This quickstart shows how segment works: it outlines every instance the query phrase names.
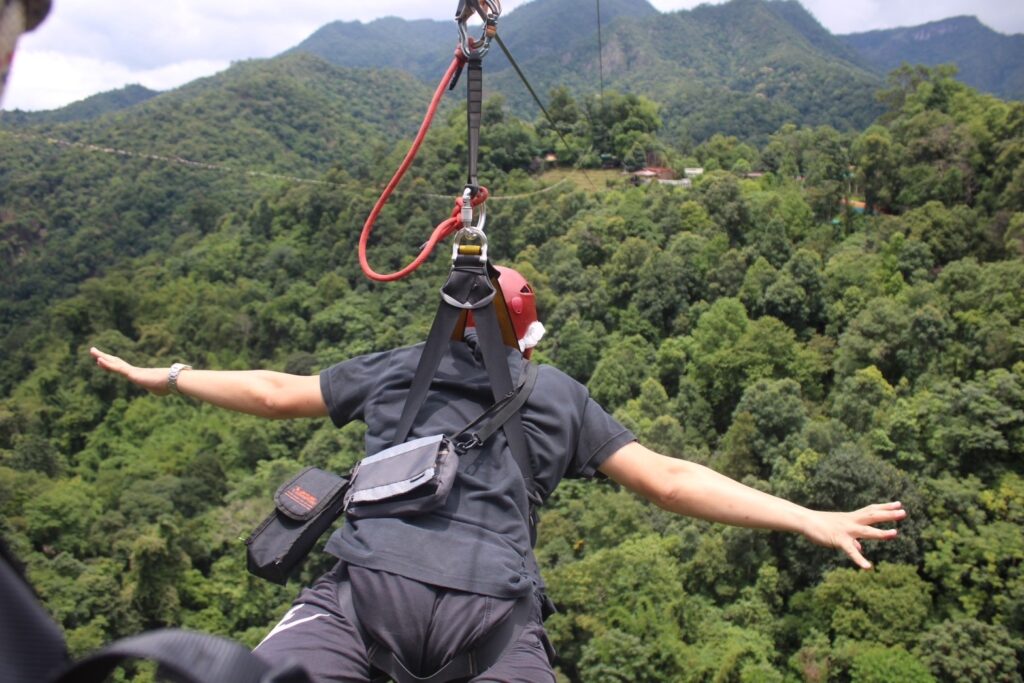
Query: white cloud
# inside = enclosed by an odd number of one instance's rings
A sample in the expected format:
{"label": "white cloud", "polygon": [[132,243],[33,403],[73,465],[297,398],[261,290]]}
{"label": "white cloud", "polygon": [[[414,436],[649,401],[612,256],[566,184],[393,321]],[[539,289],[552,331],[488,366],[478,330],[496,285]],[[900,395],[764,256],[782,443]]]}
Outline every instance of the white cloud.
{"label": "white cloud", "polygon": [[[817,18],[820,23],[833,33],[841,34],[904,26],[912,26],[958,15],[973,15],[992,28],[1000,32],[1010,34],[1024,32],[1024,4],[1018,0],[931,0],[925,3],[918,0],[800,0],[801,4]],[[693,8],[704,3],[700,0],[651,0],[652,4],[661,11],[670,11]],[[712,0],[707,4],[719,4],[725,0]]]}
{"label": "white cloud", "polygon": [[[321,26],[335,20],[366,21],[385,16],[450,20],[458,3],[433,0],[388,0],[330,3],[319,0],[294,0],[284,5],[278,0],[163,0],[159,2],[132,2],[128,0],[60,0],[38,30],[23,37],[3,108],[47,108],[60,106],[93,93],[136,82],[166,88],[221,69],[233,60],[273,56],[297,44]],[[886,27],[912,25],[959,14],[973,14],[992,27],[1005,33],[1024,32],[1024,2],[1003,0],[855,0],[801,0],[817,19],[833,33],[846,33]],[[701,0],[651,0],[659,11],[692,10]],[[509,13],[528,0],[503,0],[504,12]]]}
{"label": "white cloud", "polygon": [[227,68],[230,62],[211,60],[190,60],[173,63],[151,69],[131,69],[116,63],[88,57],[75,56],[53,51],[36,51],[17,54],[16,64],[8,83],[3,104],[5,109],[39,110],[56,108],[100,92],[116,89],[136,82],[154,90],[166,90]]}

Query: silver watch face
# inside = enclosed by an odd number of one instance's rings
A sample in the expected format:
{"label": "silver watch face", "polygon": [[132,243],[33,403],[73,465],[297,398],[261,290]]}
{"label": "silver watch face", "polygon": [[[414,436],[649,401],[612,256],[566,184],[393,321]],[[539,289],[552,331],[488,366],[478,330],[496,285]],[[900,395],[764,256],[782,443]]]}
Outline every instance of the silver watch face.
{"label": "silver watch face", "polygon": [[176,363],[172,365],[168,374],[167,385],[170,390],[176,393],[180,393],[177,386],[178,376],[182,370],[191,369],[190,365],[180,363]]}

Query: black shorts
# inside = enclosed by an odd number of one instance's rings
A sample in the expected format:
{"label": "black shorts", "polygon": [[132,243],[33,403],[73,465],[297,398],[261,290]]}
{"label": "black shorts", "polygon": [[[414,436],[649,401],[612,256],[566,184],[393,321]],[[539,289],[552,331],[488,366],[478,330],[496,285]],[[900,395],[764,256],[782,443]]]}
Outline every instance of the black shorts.
{"label": "black shorts", "polygon": [[[350,581],[352,598],[359,622],[368,635],[397,655],[409,670],[428,675],[438,670],[459,653],[473,646],[510,613],[515,601],[439,588],[392,574],[339,563],[336,567],[300,593],[289,612],[253,651],[270,664],[278,664],[289,658],[302,663],[316,683],[368,683],[371,679],[367,648],[359,631],[344,614],[337,598],[340,582]],[[555,679],[549,658],[550,646],[542,623],[539,597],[536,601],[535,616],[494,665],[473,679],[473,683],[554,683]]]}

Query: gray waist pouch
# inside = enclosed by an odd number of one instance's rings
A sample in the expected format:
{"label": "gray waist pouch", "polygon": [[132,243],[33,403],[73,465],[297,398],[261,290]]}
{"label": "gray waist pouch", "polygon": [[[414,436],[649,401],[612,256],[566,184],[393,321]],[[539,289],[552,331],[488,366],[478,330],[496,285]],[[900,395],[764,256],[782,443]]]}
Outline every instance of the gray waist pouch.
{"label": "gray waist pouch", "polygon": [[458,456],[449,439],[442,434],[413,440],[387,449],[363,459],[351,473],[349,487],[345,497],[345,512],[351,518],[411,516],[423,514],[441,507],[447,499],[455,478],[458,462]]}

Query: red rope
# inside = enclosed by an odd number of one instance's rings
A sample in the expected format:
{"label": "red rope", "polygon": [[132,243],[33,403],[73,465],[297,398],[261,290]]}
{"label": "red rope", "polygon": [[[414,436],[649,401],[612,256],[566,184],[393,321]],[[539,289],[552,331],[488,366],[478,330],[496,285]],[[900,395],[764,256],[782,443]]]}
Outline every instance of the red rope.
{"label": "red rope", "polygon": [[[429,129],[445,91],[457,72],[461,69],[466,60],[461,50],[457,48],[455,57],[442,78],[433,96],[422,124],[405,158],[377,201],[364,224],[359,243],[359,258],[361,267],[365,275],[370,279],[383,282],[393,281],[406,277],[420,266],[429,257],[436,245],[461,227],[460,217],[463,201],[461,197],[457,199],[451,216],[436,226],[431,236],[417,257],[409,264],[400,270],[387,274],[379,274],[369,265],[367,257],[367,247],[374,223],[393,192],[411,165]],[[488,194],[486,188],[481,188],[471,203],[476,206],[486,201]]]}

